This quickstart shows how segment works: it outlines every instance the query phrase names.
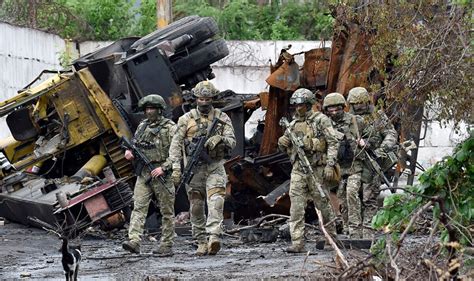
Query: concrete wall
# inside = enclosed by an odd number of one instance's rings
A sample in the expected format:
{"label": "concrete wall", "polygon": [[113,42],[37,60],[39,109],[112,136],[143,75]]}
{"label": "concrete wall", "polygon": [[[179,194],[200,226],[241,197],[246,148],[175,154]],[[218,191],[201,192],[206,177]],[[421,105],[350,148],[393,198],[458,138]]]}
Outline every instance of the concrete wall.
{"label": "concrete wall", "polygon": [[36,30],[14,26],[6,23],[0,23],[0,64],[1,68],[0,75],[0,99],[3,100],[16,94],[17,91],[29,83],[43,70],[60,70],[59,58],[61,54],[65,49],[65,41],[59,36]]}
{"label": "concrete wall", "polygon": [[[59,58],[66,48],[66,42],[58,36],[35,30],[13,26],[5,23],[0,23],[0,101],[15,95],[16,91],[24,87],[44,69],[61,69]],[[282,48],[291,45],[290,53],[297,53],[320,47],[330,47],[330,42],[310,41],[227,41],[231,55],[213,65],[214,72],[217,76],[213,81],[220,90],[231,89],[238,93],[258,93],[268,89],[265,79],[269,74],[269,68],[270,62],[275,63]],[[451,152],[456,143],[467,137],[466,129],[467,125],[461,125],[461,134],[455,133],[452,124],[445,128],[441,128],[437,122],[429,122],[425,139],[421,142],[418,160],[424,166],[429,166]],[[84,42],[79,44],[77,52],[84,55],[113,42]],[[263,119],[265,112],[259,111],[251,117],[250,124],[246,128],[246,135],[251,135],[253,127],[259,119]],[[4,122],[0,122],[0,137],[5,137],[9,132]],[[304,59],[303,55],[296,55],[295,60],[301,66]]]}

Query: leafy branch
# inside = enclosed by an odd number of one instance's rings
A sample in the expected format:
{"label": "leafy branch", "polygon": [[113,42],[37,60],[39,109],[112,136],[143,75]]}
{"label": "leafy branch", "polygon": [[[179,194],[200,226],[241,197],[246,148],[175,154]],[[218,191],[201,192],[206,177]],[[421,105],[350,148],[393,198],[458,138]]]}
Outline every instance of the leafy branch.
{"label": "leafy branch", "polygon": [[[456,147],[452,156],[446,157],[425,172],[420,176],[418,185],[404,189],[404,193],[394,194],[385,198],[383,209],[378,212],[372,221],[373,227],[386,233],[390,239],[382,239],[372,248],[372,252],[377,256],[378,261],[382,263],[387,262],[394,268],[403,242],[409,232],[413,231],[414,223],[430,209],[436,225],[440,225],[441,231],[439,235],[441,244],[447,253],[447,260],[444,271],[437,273],[444,276],[457,277],[460,266],[459,255],[463,247],[472,245],[473,239],[472,235],[474,212],[474,199],[472,187],[474,183],[474,130],[468,139]],[[423,263],[427,265],[433,262],[428,260]],[[395,253],[391,250],[395,246]]]}

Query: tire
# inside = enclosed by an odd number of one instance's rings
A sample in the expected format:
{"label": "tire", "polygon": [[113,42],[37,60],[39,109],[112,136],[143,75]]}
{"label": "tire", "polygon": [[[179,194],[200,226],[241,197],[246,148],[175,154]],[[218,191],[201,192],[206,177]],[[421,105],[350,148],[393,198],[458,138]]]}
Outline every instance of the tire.
{"label": "tire", "polygon": [[164,29],[155,32],[148,35],[143,38],[138,40],[129,48],[137,52],[146,48],[157,44],[165,40],[172,40],[186,34],[190,35],[194,38],[187,44],[188,48],[196,45],[217,34],[219,30],[216,22],[211,18],[205,17],[207,18],[192,18],[179,24],[179,21],[172,24],[174,26],[169,26]]}
{"label": "tire", "polygon": [[173,58],[174,60],[171,65],[174,71],[176,77],[181,78],[185,77],[192,74],[197,71],[203,69],[207,67],[213,63],[227,56],[229,53],[228,47],[223,39],[220,39],[202,43],[189,51],[191,52],[188,56],[180,58]]}

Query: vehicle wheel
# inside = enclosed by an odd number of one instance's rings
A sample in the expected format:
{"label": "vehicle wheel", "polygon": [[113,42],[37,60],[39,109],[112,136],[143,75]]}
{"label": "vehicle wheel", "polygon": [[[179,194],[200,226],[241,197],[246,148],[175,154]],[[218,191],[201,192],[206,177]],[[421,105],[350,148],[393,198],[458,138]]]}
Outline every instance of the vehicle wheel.
{"label": "vehicle wheel", "polygon": [[[155,45],[165,40],[172,40],[181,36],[185,34],[191,35],[193,38],[187,46],[187,47],[191,47],[197,45],[203,41],[207,39],[212,37],[218,33],[218,27],[216,22],[211,18],[205,17],[207,18],[194,18],[183,22],[178,24],[179,21],[175,22],[173,26],[169,26],[164,29],[152,33],[150,37],[142,41],[145,37],[137,41],[130,47],[136,51],[139,51],[149,46]],[[184,18],[183,20],[188,18]]]}
{"label": "vehicle wheel", "polygon": [[182,78],[191,74],[201,69],[205,68],[211,64],[227,56],[229,53],[228,47],[223,39],[220,39],[202,43],[191,50],[190,49],[190,54],[185,57],[180,58],[172,57],[172,67],[174,70],[176,77]]}

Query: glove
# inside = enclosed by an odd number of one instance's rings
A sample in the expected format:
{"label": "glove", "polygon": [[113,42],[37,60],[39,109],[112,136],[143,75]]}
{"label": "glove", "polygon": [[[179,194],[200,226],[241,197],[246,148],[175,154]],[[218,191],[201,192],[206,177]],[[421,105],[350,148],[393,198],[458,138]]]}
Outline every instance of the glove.
{"label": "glove", "polygon": [[324,176],[327,181],[330,181],[334,179],[335,177],[335,172],[334,167],[330,165],[326,165],[324,169]]}
{"label": "glove", "polygon": [[286,148],[289,147],[291,142],[289,138],[283,135],[279,138],[278,143],[279,145]]}
{"label": "glove", "polygon": [[205,142],[204,146],[209,150],[213,150],[220,141],[221,143],[222,137],[220,135],[216,135],[211,137]]}
{"label": "glove", "polygon": [[387,156],[385,152],[382,148],[378,148],[373,151],[375,156],[378,158],[383,158]]}
{"label": "glove", "polygon": [[172,179],[174,185],[177,186],[180,184],[181,176],[181,170],[179,169],[173,169],[173,171],[171,175],[171,179]]}

